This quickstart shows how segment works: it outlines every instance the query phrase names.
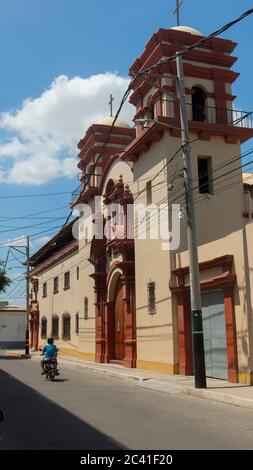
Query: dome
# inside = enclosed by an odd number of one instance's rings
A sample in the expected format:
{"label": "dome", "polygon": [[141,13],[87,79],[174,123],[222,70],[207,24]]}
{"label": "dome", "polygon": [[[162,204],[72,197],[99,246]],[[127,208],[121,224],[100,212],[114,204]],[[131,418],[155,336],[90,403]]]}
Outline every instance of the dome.
{"label": "dome", "polygon": [[191,27],[185,26],[175,26],[177,27],[173,27],[170,29],[175,30],[189,33],[193,35],[204,36],[201,32]]}
{"label": "dome", "polygon": [[[96,124],[108,125],[106,126],[111,126],[114,120],[114,117],[109,117],[108,115],[108,117],[102,119]],[[121,119],[118,118],[115,124],[116,127],[126,128],[130,128],[129,124],[125,121]]]}

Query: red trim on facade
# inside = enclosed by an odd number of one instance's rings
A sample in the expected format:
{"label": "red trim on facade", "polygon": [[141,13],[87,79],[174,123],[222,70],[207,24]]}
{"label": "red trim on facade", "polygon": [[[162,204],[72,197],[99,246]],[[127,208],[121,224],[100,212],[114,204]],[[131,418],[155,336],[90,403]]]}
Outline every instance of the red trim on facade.
{"label": "red trim on facade", "polygon": [[154,123],[147,128],[143,130],[142,134],[137,137],[125,150],[124,154],[122,154],[121,159],[131,161],[136,161],[141,153],[148,151],[152,143],[156,142],[162,138],[165,129],[160,126],[156,123]]}
{"label": "red trim on facade", "polygon": [[179,360],[179,373],[182,375],[191,375],[193,371],[192,354],[192,343],[191,326],[190,305],[190,301],[189,294],[184,290],[178,293],[178,338]]}
{"label": "red trim on facade", "polygon": [[233,285],[230,285],[224,288],[224,302],[225,312],[226,332],[227,346],[228,368],[228,378],[229,382],[236,383],[238,380],[237,374],[238,370],[238,360],[236,343],[236,328],[235,315],[234,302]]}
{"label": "red trim on facade", "polygon": [[[108,302],[108,290],[110,282],[116,269],[119,267],[122,273],[117,280],[123,288],[124,328],[124,358],[123,363],[125,367],[136,367],[136,345],[135,304],[134,251],[134,241],[126,238],[121,239],[105,240],[98,240],[94,238],[91,244],[90,257],[90,261],[94,267],[94,272],[91,276],[95,282],[94,288],[95,296],[96,318],[96,361],[101,363],[108,362],[114,359],[115,342],[114,337],[115,326],[114,299]],[[122,205],[125,215],[128,203],[133,204],[133,197],[128,186],[124,184],[121,175],[117,181],[113,179],[109,180],[105,189],[104,198],[104,204],[109,205],[114,202],[118,202]],[[122,261],[117,261],[111,264],[109,271],[107,269],[107,258],[110,254],[111,250],[116,250],[122,258]]]}
{"label": "red trim on facade", "polygon": [[[210,68],[197,66],[189,62],[184,62],[184,72],[186,77],[201,78],[213,81],[214,77],[221,80],[225,83],[233,83],[237,79],[240,74],[228,69],[219,69],[211,67]],[[151,90],[152,86],[141,78],[133,80],[133,86],[134,92],[133,92],[129,101],[136,106],[138,100],[140,95],[144,96]],[[167,73],[171,75],[175,78],[177,74],[176,70],[176,66],[175,62],[170,62],[170,63],[159,65],[159,72],[162,76],[162,74]],[[156,69],[154,72],[158,73]]]}
{"label": "red trim on facade", "polygon": [[32,300],[30,304],[30,316],[29,325],[30,333],[29,337],[30,341],[29,343],[31,348],[37,351],[39,346],[39,321],[40,315],[39,308],[39,304],[37,300]]}
{"label": "red trim on facade", "polygon": [[[144,51],[139,58],[138,57],[131,66],[129,70],[130,75],[138,71],[142,68],[147,66],[148,60],[154,51],[160,44],[171,45],[173,46],[174,44],[178,47],[179,42],[180,43],[185,46],[189,46],[200,40],[200,36],[193,35],[189,33],[175,30],[171,29],[160,29],[155,33],[154,33],[146,45]],[[223,53],[229,54],[233,52],[237,44],[229,40],[222,39],[218,38],[213,38],[205,41],[200,45],[201,51],[198,49],[199,53],[200,52],[206,53],[206,51],[210,51],[219,54],[223,57],[230,57]]]}
{"label": "red trim on facade", "polygon": [[[218,267],[222,268],[223,274],[201,282],[201,291],[208,291],[222,289],[224,293],[224,305],[226,329],[227,355],[228,363],[228,381],[234,383],[238,381],[238,365],[237,352],[236,327],[234,305],[234,286],[236,282],[236,275],[232,273],[233,255],[227,255],[225,256],[206,261],[199,265],[200,271],[211,269]],[[181,374],[188,375],[192,375],[192,355],[191,334],[189,286],[186,282],[186,278],[189,274],[189,267],[172,269],[172,274],[177,277],[177,282],[170,286],[171,291],[177,296],[178,302],[178,333],[179,355],[179,368]]]}

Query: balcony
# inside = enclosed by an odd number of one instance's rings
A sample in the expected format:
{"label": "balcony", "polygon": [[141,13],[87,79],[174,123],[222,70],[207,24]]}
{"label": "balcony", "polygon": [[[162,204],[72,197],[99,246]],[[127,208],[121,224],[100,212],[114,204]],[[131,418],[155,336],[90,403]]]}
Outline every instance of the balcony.
{"label": "balcony", "polygon": [[[209,124],[220,124],[248,129],[253,129],[253,123],[252,112],[248,112],[240,110],[220,108],[187,103],[186,105],[187,111],[187,116],[189,121],[196,122],[205,122]],[[178,102],[166,100],[164,116],[171,118],[179,117],[179,111]]]}
{"label": "balcony", "polygon": [[[201,140],[210,140],[211,136],[223,136],[226,142],[231,144],[239,142],[242,144],[253,137],[253,123],[252,112],[248,112],[229,108],[223,108],[207,106],[205,104],[187,103],[186,106],[187,117],[189,122],[189,128],[190,132],[197,133]],[[180,110],[178,101],[166,100],[163,104],[163,115],[157,117],[157,121],[163,121],[172,126],[180,128]],[[180,137],[180,130],[175,129],[171,131],[172,136]]]}
{"label": "balcony", "polygon": [[231,125],[237,127],[248,128],[252,129],[253,127],[252,113],[244,111],[232,109],[227,109],[214,107],[204,106],[200,106],[189,104],[187,104],[187,111],[188,119],[191,121],[206,122],[210,124],[218,124]]}
{"label": "balcony", "polygon": [[30,313],[33,314],[38,314],[39,312],[39,305],[38,301],[32,300],[30,306]]}

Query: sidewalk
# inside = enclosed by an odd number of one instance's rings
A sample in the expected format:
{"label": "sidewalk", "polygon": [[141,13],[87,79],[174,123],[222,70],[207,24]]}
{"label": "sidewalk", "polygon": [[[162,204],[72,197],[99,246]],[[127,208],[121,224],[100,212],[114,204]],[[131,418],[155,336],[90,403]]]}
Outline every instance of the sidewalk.
{"label": "sidewalk", "polygon": [[[176,394],[188,395],[211,400],[217,402],[253,409],[253,386],[238,384],[233,384],[226,381],[211,378],[207,379],[207,389],[195,389],[194,384],[194,377],[190,376],[170,375],[160,374],[139,369],[127,369],[120,365],[106,364],[98,364],[77,359],[76,357],[59,355],[58,360],[60,368],[68,367],[96,374],[102,374],[120,379],[134,381],[138,386],[163,393],[175,395]],[[5,351],[3,355],[8,355],[20,357],[25,357],[22,351]],[[35,360],[39,361],[41,359],[39,353],[31,353],[31,360]]]}

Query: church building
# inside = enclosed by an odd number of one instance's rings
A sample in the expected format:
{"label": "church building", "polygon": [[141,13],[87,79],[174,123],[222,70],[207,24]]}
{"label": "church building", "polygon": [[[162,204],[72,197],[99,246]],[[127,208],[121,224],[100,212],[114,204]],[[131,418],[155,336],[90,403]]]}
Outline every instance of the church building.
{"label": "church building", "polygon": [[[30,342],[36,350],[49,334],[53,335],[62,352],[89,361],[120,364],[128,368],[138,368],[172,374],[193,375],[188,251],[187,242],[180,115],[177,93],[177,73],[175,60],[163,60],[199,41],[204,36],[198,31],[189,27],[178,26],[170,29],[160,29],[152,35],[143,52],[130,66],[129,73],[132,78],[130,101],[135,108],[133,129],[119,117],[112,129],[112,116],[90,126],[78,144],[79,154],[78,166],[82,173],[81,186],[73,195],[72,208],[77,209],[83,204],[88,204],[91,209],[90,224],[93,228],[93,236],[89,237],[87,223],[82,238],[76,239],[74,229],[80,220],[74,220],[31,256],[32,271],[31,277]],[[227,39],[211,38],[183,54],[187,114],[190,134],[194,202],[196,214],[206,369],[207,376],[249,384],[253,383],[253,314],[252,307],[253,265],[252,184],[247,174],[243,174],[240,146],[253,136],[253,127],[249,115],[234,108],[233,84],[240,74],[232,69],[237,59],[233,54],[237,44]],[[180,241],[170,250],[164,248],[166,244],[159,229],[163,216],[172,233],[174,223],[180,227]],[[112,226],[113,236],[95,237],[97,219],[102,212],[102,228],[114,215],[112,208],[116,204],[123,210]],[[138,226],[127,217],[138,204],[145,208],[145,216]],[[180,204],[180,211],[175,215],[173,211],[175,204]],[[99,196],[101,201],[99,214],[96,203]],[[162,206],[164,211],[157,214],[156,208]]]}

